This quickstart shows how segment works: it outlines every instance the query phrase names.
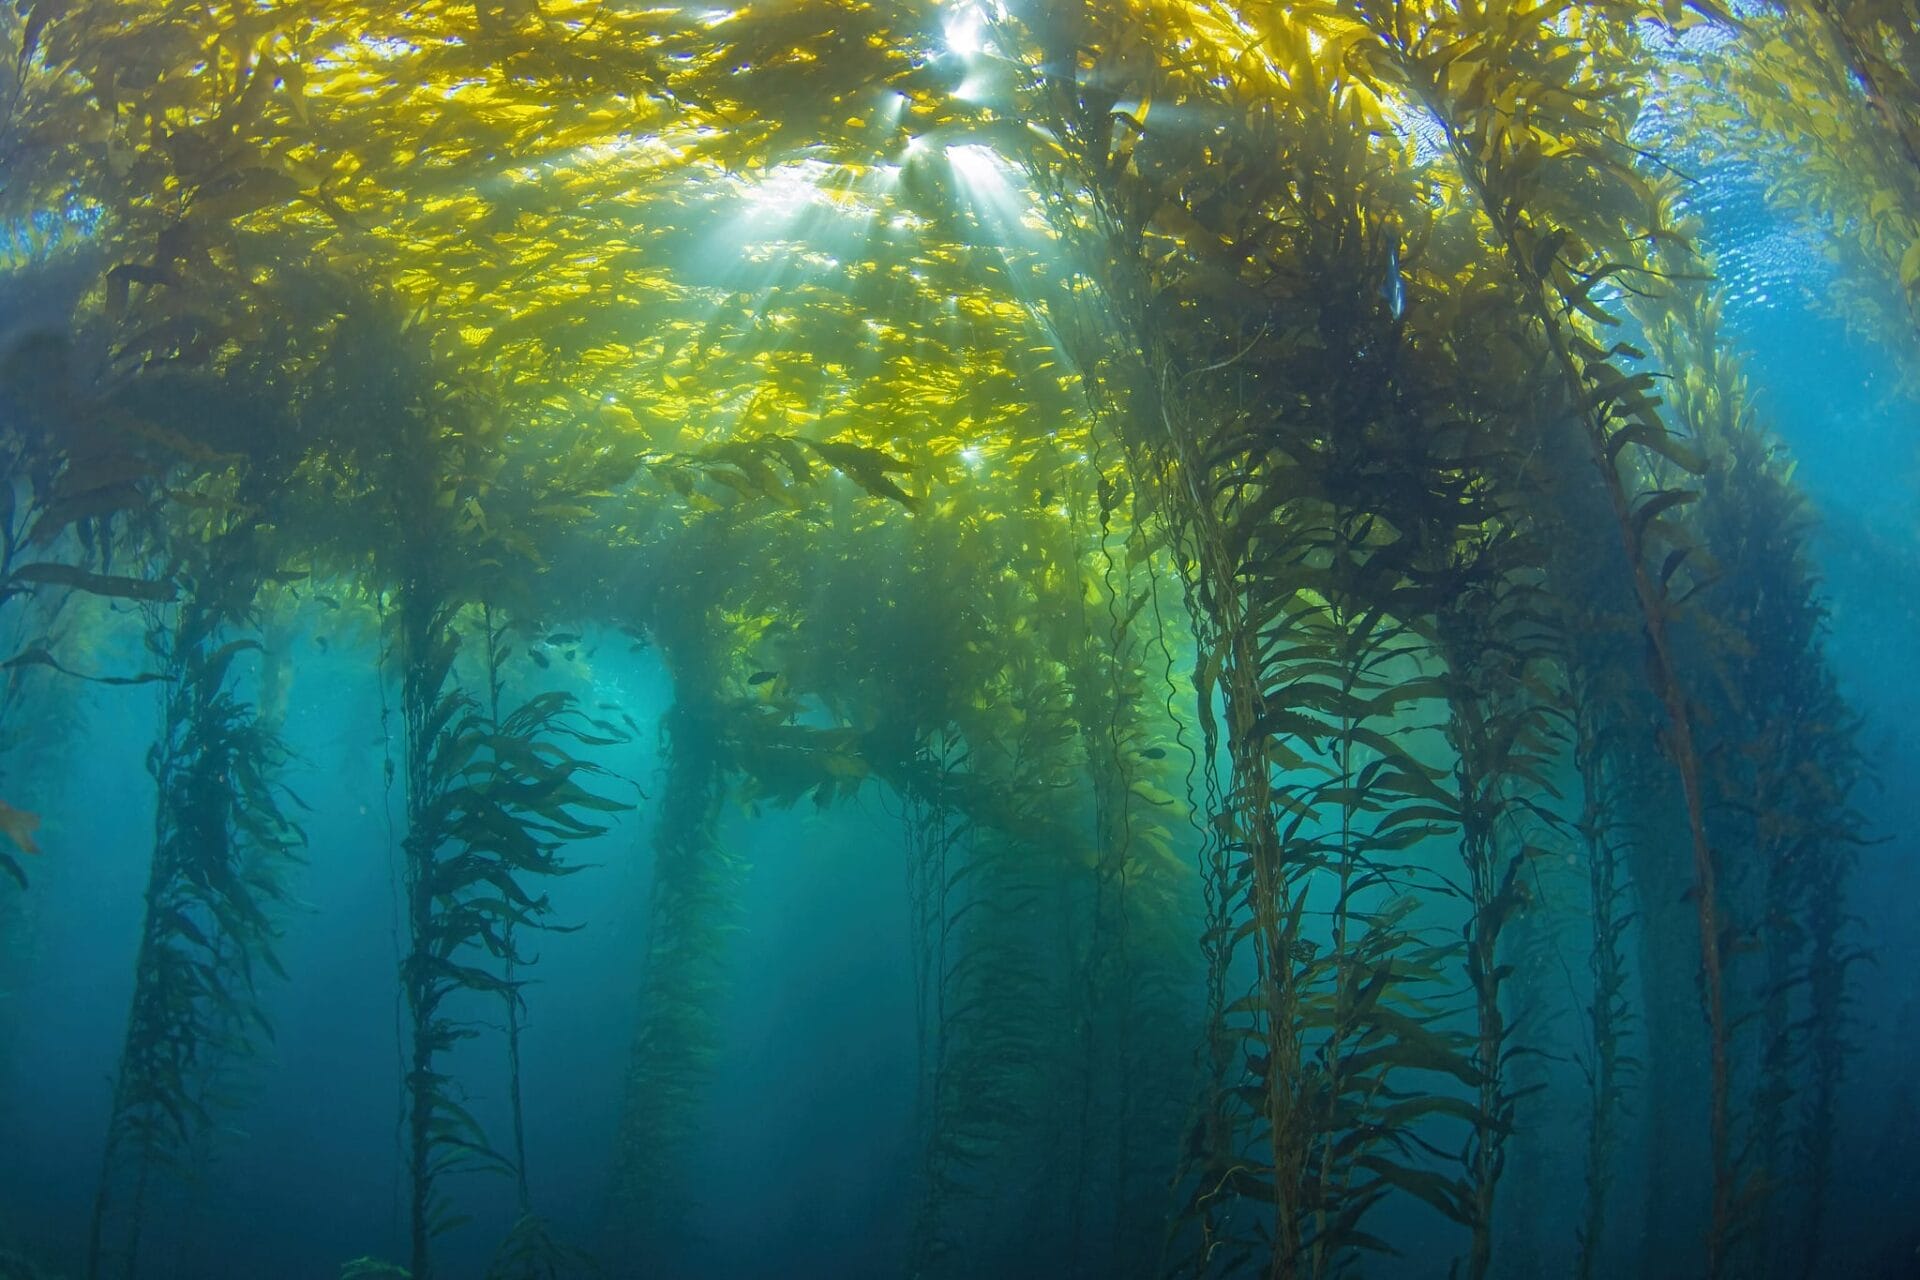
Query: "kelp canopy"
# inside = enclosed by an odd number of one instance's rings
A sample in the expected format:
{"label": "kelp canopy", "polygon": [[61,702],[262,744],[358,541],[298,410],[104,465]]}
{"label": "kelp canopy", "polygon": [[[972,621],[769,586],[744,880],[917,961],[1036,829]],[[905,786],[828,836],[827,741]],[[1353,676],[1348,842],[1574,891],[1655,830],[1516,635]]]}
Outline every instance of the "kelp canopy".
{"label": "kelp canopy", "polygon": [[[267,1054],[299,864],[363,860],[394,879],[402,1228],[385,1246],[420,1280],[491,1250],[488,1275],[679,1274],[715,1077],[747,896],[739,813],[879,805],[909,927],[888,963],[912,972],[915,1069],[910,1191],[887,1274],[1300,1276],[1458,1274],[1832,1275],[1828,1207],[1855,960],[1845,883],[1869,829],[1852,808],[1866,768],[1827,648],[1806,504],[1729,338],[1695,171],[1762,165],[1779,212],[1828,245],[1849,314],[1904,359],[1920,323],[1920,14],[1873,0],[1720,8],[1709,0],[865,3],[801,0],[717,8],[534,0],[414,3],[24,0],[0,9],[0,355],[0,858],[14,912],[33,912],[35,858],[75,860],[39,826],[58,781],[29,766],[78,681],[158,690],[150,867],[89,1225],[58,1260],[89,1275],[156,1273],[168,1216],[247,1105],[229,1082]],[[640,1004],[611,1037],[626,1083],[594,1212],[544,1203],[529,1169],[521,1055],[566,881],[636,805],[651,886],[627,958]],[[335,840],[328,810],[291,789],[302,744],[287,701],[317,621],[377,684],[385,843]],[[658,664],[660,773],[635,791],[618,763],[652,729],[604,689],[622,662]],[[1570,1188],[1558,1240],[1529,1218],[1541,1168]],[[511,1214],[463,1208],[474,1169],[507,1175]]]}

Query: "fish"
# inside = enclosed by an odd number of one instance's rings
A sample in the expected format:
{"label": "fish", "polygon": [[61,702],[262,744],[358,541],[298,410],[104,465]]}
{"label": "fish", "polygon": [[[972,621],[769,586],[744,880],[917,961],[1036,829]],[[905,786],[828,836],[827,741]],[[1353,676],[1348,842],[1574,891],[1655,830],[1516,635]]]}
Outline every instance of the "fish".
{"label": "fish", "polygon": [[547,644],[556,646],[560,645],[575,644],[581,639],[580,635],[576,633],[560,632],[548,636],[546,640]]}
{"label": "fish", "polygon": [[0,830],[23,852],[36,855],[42,852],[32,834],[40,827],[42,820],[40,815],[13,807],[0,800]]}
{"label": "fish", "polygon": [[1381,295],[1391,319],[1398,322],[1403,315],[1406,303],[1405,282],[1401,268],[1399,244],[1395,242],[1388,246],[1387,267],[1386,277],[1381,286]]}
{"label": "fish", "polygon": [[762,670],[754,673],[748,678],[747,683],[754,686],[763,684],[775,678],[777,673],[770,670]]}
{"label": "fish", "polygon": [[1145,750],[1140,753],[1144,758],[1151,760],[1160,760],[1165,758],[1167,754],[1164,748],[1157,747],[1153,747]]}
{"label": "fish", "polygon": [[550,660],[542,651],[535,649],[529,650],[529,655],[540,669],[546,669],[550,667]]}

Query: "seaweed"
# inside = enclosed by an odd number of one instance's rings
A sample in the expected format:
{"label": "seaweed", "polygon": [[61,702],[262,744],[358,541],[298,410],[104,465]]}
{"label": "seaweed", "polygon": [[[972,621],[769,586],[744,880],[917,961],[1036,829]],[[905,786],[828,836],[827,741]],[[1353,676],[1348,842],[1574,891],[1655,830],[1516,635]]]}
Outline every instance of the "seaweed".
{"label": "seaweed", "polygon": [[[438,403],[423,374],[432,364],[390,305],[364,298],[333,335],[306,417],[333,453],[340,483],[374,482],[387,522],[375,560],[391,596],[389,651],[399,670],[406,827],[400,848],[406,946],[399,977],[407,1008],[409,1057],[405,1079],[410,1217],[410,1273],[420,1280],[431,1275],[431,1241],[464,1221],[440,1185],[447,1174],[480,1169],[523,1180],[523,1159],[494,1147],[466,1102],[460,1081],[439,1069],[440,1055],[481,1032],[466,1006],[471,997],[502,1000],[517,1011],[526,963],[523,931],[549,927],[550,902],[528,885],[576,869],[561,857],[566,845],[604,833],[602,818],[628,806],[592,788],[602,769],[573,754],[573,748],[612,740],[563,690],[533,694],[500,715],[500,653],[492,612],[497,597],[486,592],[476,571],[508,563],[526,551],[487,522],[474,487],[487,474],[486,499],[503,517],[514,512],[523,531],[548,523],[550,544],[575,516],[554,494],[571,494],[580,477],[562,470],[524,485],[510,468],[514,459],[455,406]],[[483,632],[485,702],[468,692],[459,665],[466,627],[476,613]]]}
{"label": "seaweed", "polygon": [[1587,1046],[1580,1063],[1587,1089],[1587,1132],[1584,1157],[1585,1200],[1576,1265],[1582,1277],[1592,1276],[1602,1263],[1608,1237],[1608,1208],[1624,1111],[1639,1063],[1623,1049],[1634,1020],[1628,992],[1624,937],[1634,917],[1624,879],[1620,843],[1632,837],[1623,813],[1627,805],[1618,757],[1629,746],[1623,726],[1631,722],[1631,704],[1618,687],[1621,663],[1606,651],[1607,630],[1595,626],[1584,629],[1588,652],[1569,655],[1571,728],[1575,763],[1581,786],[1581,810],[1575,825],[1587,874],[1591,932]]}
{"label": "seaweed", "polygon": [[97,1276],[117,1256],[126,1275],[135,1274],[152,1180],[187,1161],[190,1145],[215,1123],[208,1096],[221,1057],[250,1057],[271,1033],[255,992],[258,969],[285,977],[272,948],[278,932],[269,910],[283,894],[282,878],[305,838],[287,816],[276,776],[287,756],[277,733],[239,692],[235,662],[261,646],[246,630],[255,594],[269,567],[258,522],[244,518],[225,531],[182,574],[188,592],[176,618],[152,621],[148,644],[167,680],[161,733],[148,757],[158,791],[153,852],[131,1004],[117,1071],[88,1248],[87,1274]]}
{"label": "seaweed", "polygon": [[[1806,546],[1812,522],[1804,501],[1788,484],[1792,464],[1779,456],[1758,420],[1740,361],[1719,335],[1719,300],[1702,289],[1675,293],[1647,323],[1651,343],[1674,366],[1688,371],[1672,390],[1673,406],[1713,458],[1692,522],[1701,550],[1717,567],[1688,616],[1693,662],[1711,674],[1708,696],[1716,745],[1709,774],[1718,842],[1733,852],[1727,939],[1735,958],[1733,994],[1747,1035],[1741,1155],[1753,1189],[1747,1211],[1767,1228],[1747,1266],[1788,1272],[1815,1265],[1830,1131],[1832,1075],[1843,1035],[1845,971],[1863,955],[1843,943],[1834,906],[1864,831],[1850,797],[1864,773],[1856,715],[1842,698],[1824,653],[1826,610]],[[1808,1188],[1795,1205],[1792,1188]],[[1794,1115],[1794,1099],[1810,1098]]]}
{"label": "seaweed", "polygon": [[[916,1273],[1005,1267],[1329,1277],[1393,1250],[1381,1220],[1408,1208],[1457,1229],[1465,1276],[1512,1268],[1509,1156],[1546,1069],[1516,981],[1549,852],[1584,863],[1585,1200],[1577,1269],[1613,1266],[1619,1151],[1635,1088],[1702,1038],[1707,1169],[1677,1134],[1648,1150],[1649,1198],[1706,1204],[1706,1274],[1816,1271],[1857,950],[1844,911],[1866,763],[1826,656],[1804,506],[1751,412],[1665,142],[1647,138],[1649,90],[1734,70],[1683,91],[1740,146],[1786,132],[1803,173],[1774,170],[1771,196],[1818,221],[1853,275],[1842,303],[1880,326],[1920,294],[1910,13],[1894,0],[1814,0],[1734,18],[1713,2],[1449,6],[1368,0],[1232,8],[1167,2],[869,6],[838,0],[716,11],[483,4],[469,16],[326,2],[252,11],[93,1],[0,8],[0,233],[12,283],[53,281],[48,316],[6,336],[0,442],[0,610],[25,627],[0,664],[0,747],[29,674],[163,687],[154,879],[101,1193],[95,1261],[134,1256],[152,1168],[203,1154],[213,1059],[250,1048],[253,965],[270,966],[272,876],[298,839],[274,805],[283,676],[268,614],[319,588],[378,609],[403,724],[405,960],[410,1273],[428,1280],[435,1236],[460,1221],[448,1174],[475,1167],[512,1177],[518,1218],[494,1271],[541,1275],[578,1265],[535,1211],[522,1078],[532,937],[557,925],[540,886],[618,811],[592,753],[627,736],[556,689],[580,635],[608,623],[659,649],[672,680],[650,914],[606,1235],[632,1256],[663,1257],[715,1061],[743,870],[725,822],[760,805],[898,803],[919,1007],[921,1178],[906,1247]],[[97,673],[80,653],[85,599],[146,616],[157,671]],[[501,1011],[510,1137],[490,1139],[450,1056]],[[37,806],[9,793],[0,871],[22,882]],[[1727,37],[1705,58],[1660,45],[1705,21]],[[1651,1111],[1694,1104],[1682,1061]]]}
{"label": "seaweed", "polygon": [[613,1178],[605,1213],[606,1235],[624,1256],[658,1256],[684,1211],[680,1166],[692,1143],[698,1111],[720,1049],[720,1027],[713,1008],[727,981],[726,944],[737,911],[732,900],[745,870],[741,860],[722,844],[719,829],[729,773],[703,632],[697,611],[676,621],[695,642],[685,648],[661,641],[675,678],[675,702],[661,720],[667,774],[658,799],[652,837],[653,873],[645,951],[641,959],[641,998],[629,1058]]}

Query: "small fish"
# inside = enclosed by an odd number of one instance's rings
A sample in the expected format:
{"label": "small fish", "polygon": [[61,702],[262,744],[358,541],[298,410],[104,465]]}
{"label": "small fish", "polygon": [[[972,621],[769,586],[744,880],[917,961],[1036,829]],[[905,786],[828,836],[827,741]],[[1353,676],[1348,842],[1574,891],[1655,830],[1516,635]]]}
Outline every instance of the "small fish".
{"label": "small fish", "polygon": [[317,648],[323,653],[329,652],[329,639],[325,636],[316,636],[314,642]]}
{"label": "small fish", "polygon": [[33,833],[40,827],[42,818],[37,814],[15,808],[0,800],[0,833],[4,833],[22,852],[29,854],[38,854],[42,851],[33,838]]}
{"label": "small fish", "polygon": [[529,655],[540,669],[546,669],[550,667],[550,661],[546,654],[539,650],[529,650]]}
{"label": "small fish", "polygon": [[564,659],[570,662],[575,660],[577,655],[577,650],[573,649],[569,649],[563,655]]}
{"label": "small fish", "polygon": [[1140,753],[1145,759],[1154,760],[1160,760],[1165,758],[1167,754],[1164,748],[1156,747],[1145,749]]}
{"label": "small fish", "polygon": [[1382,283],[1381,295],[1391,319],[1399,321],[1404,313],[1406,301],[1405,283],[1401,268],[1399,244],[1395,242],[1389,245],[1386,278]]}
{"label": "small fish", "polygon": [[546,640],[547,645],[557,645],[576,644],[581,638],[579,634],[562,632],[549,635]]}
{"label": "small fish", "polygon": [[753,673],[748,679],[747,684],[757,686],[774,679],[777,673],[770,670],[764,670]]}
{"label": "small fish", "polygon": [[329,595],[316,593],[313,597],[315,601],[324,605],[332,609],[339,609],[341,606],[339,599]]}

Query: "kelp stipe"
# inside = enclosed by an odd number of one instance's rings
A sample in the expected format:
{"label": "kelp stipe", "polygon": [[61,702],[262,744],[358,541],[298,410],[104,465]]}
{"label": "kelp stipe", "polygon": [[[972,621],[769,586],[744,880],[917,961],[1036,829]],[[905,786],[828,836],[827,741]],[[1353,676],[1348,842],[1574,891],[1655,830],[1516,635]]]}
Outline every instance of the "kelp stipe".
{"label": "kelp stipe", "polygon": [[1438,650],[1447,669],[1448,737],[1455,759],[1451,804],[1438,807],[1458,832],[1470,915],[1465,930],[1466,970],[1473,997],[1475,1041],[1471,1056],[1478,1096],[1462,1161],[1469,1193],[1466,1218],[1472,1235],[1465,1274],[1479,1280],[1492,1266],[1496,1196],[1517,1114],[1518,1091],[1511,1080],[1514,1064],[1532,1051],[1515,1040],[1502,997],[1513,968],[1502,942],[1504,927],[1531,902],[1537,880],[1534,860],[1551,852],[1565,818],[1550,806],[1559,798],[1549,773],[1561,746],[1559,695],[1550,678],[1553,643],[1547,599],[1537,576],[1538,556],[1527,551],[1528,536],[1502,529],[1466,555],[1461,566],[1435,583],[1444,597],[1437,621]]}

